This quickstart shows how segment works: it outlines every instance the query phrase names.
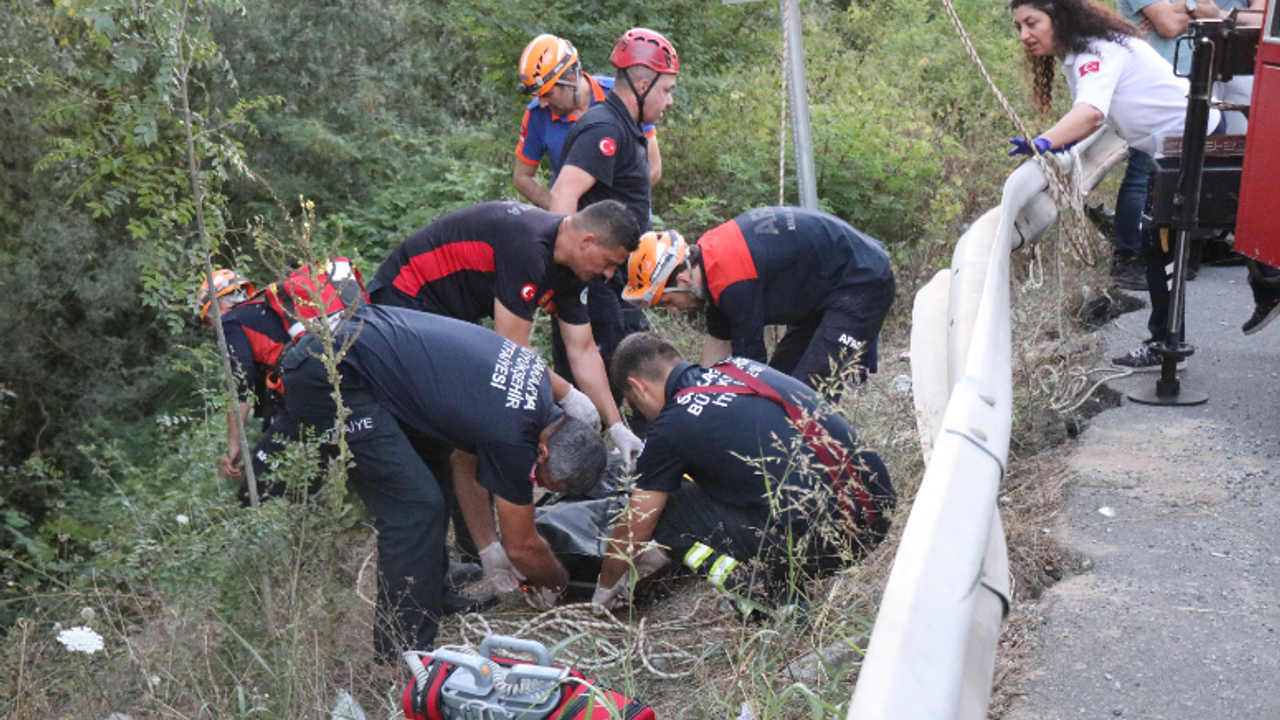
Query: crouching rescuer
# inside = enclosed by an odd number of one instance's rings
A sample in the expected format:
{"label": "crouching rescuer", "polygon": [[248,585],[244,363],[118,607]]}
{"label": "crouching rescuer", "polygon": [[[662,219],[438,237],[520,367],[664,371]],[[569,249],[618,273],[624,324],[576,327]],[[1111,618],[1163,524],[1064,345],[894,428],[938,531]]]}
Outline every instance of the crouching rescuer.
{"label": "crouching rescuer", "polygon": [[[208,328],[212,326],[210,311],[216,300],[238,388],[238,396],[234,412],[239,413],[242,426],[246,424],[253,406],[249,399],[256,398],[256,412],[263,420],[263,434],[252,450],[251,461],[260,497],[282,496],[287,490],[286,483],[269,481],[273,466],[268,460],[298,439],[299,429],[296,420],[284,407],[283,390],[277,364],[282,353],[291,343],[284,320],[267,304],[263,295],[256,295],[252,284],[231,269],[218,269],[213,273],[214,287],[210,292],[208,278],[202,283],[196,295],[199,321]],[[250,506],[250,493],[234,419],[228,413],[228,450],[219,463],[222,474],[228,481],[240,483],[237,497],[242,507]]]}
{"label": "crouching rescuer", "polygon": [[[569,417],[553,402],[547,368],[534,352],[480,326],[400,307],[363,306],[335,331],[335,347],[345,348],[340,360],[341,396],[350,413],[342,424],[353,461],[347,478],[375,519],[379,571],[374,641],[377,662],[396,662],[405,650],[431,650],[446,606],[446,538],[451,498],[455,495],[481,553],[485,574],[500,592],[526,586],[530,603],[545,610],[569,582],[568,573],[535,530],[534,486],[575,495],[594,487],[606,467],[606,450],[600,436],[584,422]],[[319,341],[309,334],[283,358],[287,405],[305,427],[320,432],[326,441],[334,441],[336,408]],[[471,462],[450,463],[464,454]]]}
{"label": "crouching rescuer", "polygon": [[681,310],[706,309],[706,334],[699,362],[706,367],[731,355],[765,363],[767,355],[764,333],[766,325],[779,324],[788,326],[767,364],[813,388],[830,388],[829,395],[837,397],[845,379],[859,382],[877,369],[878,335],[894,299],[895,283],[889,255],[882,244],[829,213],[792,207],[764,207],[749,211],[705,233],[692,247],[676,232],[646,233],[631,256],[623,300],[640,307],[659,306]]}
{"label": "crouching rescuer", "polygon": [[670,342],[653,333],[638,333],[624,340],[613,360],[610,377],[632,406],[652,422],[644,450],[637,461],[635,490],[624,515],[611,532],[609,555],[604,560],[593,602],[610,608],[628,601],[635,581],[666,563],[660,545],[748,609],[804,601],[795,595],[803,580],[848,564],[885,536],[896,500],[886,467],[877,454],[861,447],[853,427],[816,393],[798,380],[751,360],[735,357],[706,368],[686,362]]}

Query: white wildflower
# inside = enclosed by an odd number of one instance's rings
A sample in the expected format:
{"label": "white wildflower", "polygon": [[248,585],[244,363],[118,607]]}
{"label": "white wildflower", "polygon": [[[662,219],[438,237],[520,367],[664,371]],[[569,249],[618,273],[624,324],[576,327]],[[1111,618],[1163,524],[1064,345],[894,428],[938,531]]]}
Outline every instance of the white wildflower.
{"label": "white wildflower", "polygon": [[103,637],[87,626],[76,626],[58,633],[57,640],[72,652],[80,652],[91,654],[104,648]]}
{"label": "white wildflower", "polygon": [[190,520],[188,516],[184,514],[180,514],[175,517],[177,523],[181,525],[187,525]]}
{"label": "white wildflower", "polygon": [[80,611],[80,616],[84,621],[89,622],[93,621],[96,617],[96,613],[94,609],[86,606]]}

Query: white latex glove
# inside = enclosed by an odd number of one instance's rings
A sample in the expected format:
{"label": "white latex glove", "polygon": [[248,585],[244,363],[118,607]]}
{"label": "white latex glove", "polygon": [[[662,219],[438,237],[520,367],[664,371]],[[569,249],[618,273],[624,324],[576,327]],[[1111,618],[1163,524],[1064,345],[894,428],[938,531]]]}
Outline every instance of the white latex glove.
{"label": "white latex glove", "polygon": [[588,396],[576,388],[571,387],[568,393],[557,403],[569,417],[585,422],[598,432],[601,426],[601,419],[598,411]]}
{"label": "white latex glove", "polygon": [[534,587],[531,592],[525,593],[525,599],[532,607],[540,611],[546,611],[551,609],[556,605],[559,595],[549,588],[539,587]]}
{"label": "white latex glove", "polygon": [[639,579],[643,579],[653,574],[668,564],[670,559],[667,553],[659,546],[651,543],[636,559],[634,564]]}
{"label": "white latex glove", "polygon": [[615,447],[619,450],[628,469],[632,468],[636,458],[643,449],[644,443],[626,427],[624,423],[620,421],[609,427],[608,431]]}
{"label": "white latex glove", "polygon": [[491,583],[497,592],[511,592],[517,590],[520,584],[525,578],[511,563],[500,543],[496,541],[479,552],[481,563],[485,576]]}
{"label": "white latex glove", "polygon": [[631,590],[630,573],[626,572],[618,579],[611,588],[604,588],[597,585],[591,600],[592,604],[599,605],[609,610],[629,604],[631,600]]}

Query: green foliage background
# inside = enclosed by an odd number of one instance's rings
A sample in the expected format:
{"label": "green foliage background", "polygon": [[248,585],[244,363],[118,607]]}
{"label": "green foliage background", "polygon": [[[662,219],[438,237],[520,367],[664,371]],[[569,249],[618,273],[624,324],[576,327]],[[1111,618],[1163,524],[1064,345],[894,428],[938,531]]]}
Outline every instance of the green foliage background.
{"label": "green foliage background", "polygon": [[[227,512],[233,490],[217,477],[224,406],[208,333],[191,320],[191,294],[201,270],[174,71],[178,56],[192,59],[192,109],[218,263],[234,263],[261,284],[273,279],[257,243],[264,234],[287,235],[280,208],[295,214],[301,195],[316,203],[321,238],[358,258],[367,274],[407,234],[445,212],[483,200],[516,196],[509,179],[524,101],[515,91],[515,60],[532,35],[549,31],[573,39],[589,72],[608,73],[611,44],[624,29],[639,24],[667,33],[681,53],[676,105],[659,129],[665,174],[653,197],[660,221],[692,237],[746,209],[796,199],[781,80],[781,35],[775,2],[726,5],[706,0],[601,0],[531,3],[500,0],[220,0],[187,4],[171,0],[11,0],[0,25],[0,490],[0,628],[7,628],[32,594],[69,576],[169,588],[185,583],[217,606],[228,592],[251,596],[253,588],[227,581],[231,570],[194,581],[183,576],[184,560],[213,552],[241,570],[253,561],[230,550],[255,530]],[[937,4],[901,0],[804,2],[805,44],[819,192],[823,207],[887,242],[898,264],[902,316],[918,281],[931,275],[961,224],[995,202],[1008,164],[1000,145],[1012,131]],[[1020,54],[1003,4],[958,0],[956,6],[988,67],[1022,110]],[[175,547],[167,517],[200,517]],[[273,521],[296,529],[303,521],[280,509]]]}

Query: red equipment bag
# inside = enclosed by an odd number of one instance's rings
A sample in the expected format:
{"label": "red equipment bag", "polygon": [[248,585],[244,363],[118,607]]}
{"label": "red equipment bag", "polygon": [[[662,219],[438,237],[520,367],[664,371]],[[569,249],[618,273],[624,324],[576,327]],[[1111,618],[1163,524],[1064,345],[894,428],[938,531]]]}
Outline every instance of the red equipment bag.
{"label": "red equipment bag", "polygon": [[285,280],[271,284],[265,292],[268,303],[281,317],[291,338],[296,342],[306,331],[306,321],[324,317],[332,320],[340,316],[344,310],[361,306],[369,302],[360,271],[346,257],[339,257],[329,262],[323,271],[314,273],[309,265],[298,266]]}
{"label": "red equipment bag", "polygon": [[[625,720],[656,720],[651,706],[615,692],[571,669],[551,667],[548,650],[538,642],[496,635],[485,638],[477,655],[444,649],[431,652],[406,651],[405,658],[415,677],[402,696],[402,707],[407,720],[469,720],[473,718],[520,718],[524,720],[606,720],[619,717]],[[497,647],[528,653],[537,659],[536,663],[511,660],[493,653]],[[430,666],[424,666],[421,657],[431,659]]]}
{"label": "red equipment bag", "polygon": [[[655,720],[656,716],[652,707],[637,700],[632,699],[589,680],[585,679],[569,688],[556,712],[551,716],[552,720],[609,720],[614,717],[624,720]],[[581,678],[575,671],[571,671],[571,675]]]}

